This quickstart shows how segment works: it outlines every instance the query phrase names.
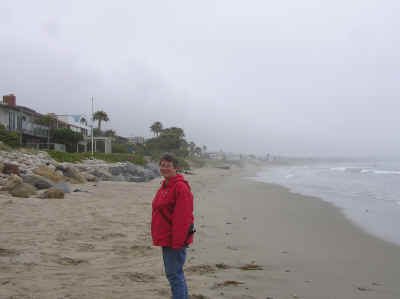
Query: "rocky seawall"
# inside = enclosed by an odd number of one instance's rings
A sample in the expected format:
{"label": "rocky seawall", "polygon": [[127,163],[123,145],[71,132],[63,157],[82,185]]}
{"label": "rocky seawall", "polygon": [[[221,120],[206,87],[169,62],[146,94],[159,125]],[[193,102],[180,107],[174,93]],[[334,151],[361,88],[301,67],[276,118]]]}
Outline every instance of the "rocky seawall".
{"label": "rocky seawall", "polygon": [[52,159],[47,152],[39,152],[35,153],[27,150],[19,150],[15,151],[0,151],[0,190],[8,192],[14,196],[19,197],[28,197],[33,196],[39,193],[39,196],[51,198],[56,197],[63,197],[65,193],[71,192],[73,188],[72,184],[82,184],[87,182],[108,181],[141,182],[149,181],[160,176],[159,168],[156,164],[150,163],[144,166],[135,165],[129,162],[121,163],[106,163],[101,160],[87,160],[81,163],[60,163]]}

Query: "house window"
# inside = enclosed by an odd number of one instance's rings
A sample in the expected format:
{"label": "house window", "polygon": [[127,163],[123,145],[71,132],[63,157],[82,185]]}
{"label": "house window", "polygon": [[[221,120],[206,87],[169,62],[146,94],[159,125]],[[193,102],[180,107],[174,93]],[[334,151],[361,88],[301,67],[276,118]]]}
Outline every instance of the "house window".
{"label": "house window", "polygon": [[17,115],[17,128],[18,130],[22,130],[22,115]]}
{"label": "house window", "polygon": [[14,131],[15,129],[15,112],[11,111],[9,111],[9,129],[10,131]]}

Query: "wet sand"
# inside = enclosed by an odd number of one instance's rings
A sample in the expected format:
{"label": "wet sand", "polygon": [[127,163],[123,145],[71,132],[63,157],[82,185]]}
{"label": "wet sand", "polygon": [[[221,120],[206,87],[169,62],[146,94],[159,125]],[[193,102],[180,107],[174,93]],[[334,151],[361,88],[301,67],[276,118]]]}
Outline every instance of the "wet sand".
{"label": "wet sand", "polygon": [[[196,241],[188,251],[188,260],[185,269],[190,292],[196,298],[400,298],[400,247],[373,237],[352,224],[338,209],[319,199],[295,194],[280,186],[261,183],[244,179],[255,174],[256,166],[244,169],[234,168],[230,170],[206,168],[195,171],[196,175],[187,175],[195,194]],[[131,183],[103,182],[78,186],[85,191],[70,194],[64,199],[13,198],[0,192],[0,298],[71,298],[170,298],[169,286],[163,274],[160,248],[152,246],[150,235],[151,202],[160,180],[155,180],[149,183]]]}

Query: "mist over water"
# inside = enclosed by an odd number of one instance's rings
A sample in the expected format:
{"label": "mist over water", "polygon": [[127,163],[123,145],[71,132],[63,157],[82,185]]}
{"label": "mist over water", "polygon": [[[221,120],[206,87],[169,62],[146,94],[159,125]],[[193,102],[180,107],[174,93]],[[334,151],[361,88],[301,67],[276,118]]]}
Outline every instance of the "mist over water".
{"label": "mist over water", "polygon": [[319,197],[342,209],[345,215],[356,224],[365,230],[381,238],[400,245],[400,189],[400,160],[387,161],[373,161],[321,162],[299,165],[270,167],[257,174],[256,180],[263,182],[274,183],[288,187],[293,192]]}

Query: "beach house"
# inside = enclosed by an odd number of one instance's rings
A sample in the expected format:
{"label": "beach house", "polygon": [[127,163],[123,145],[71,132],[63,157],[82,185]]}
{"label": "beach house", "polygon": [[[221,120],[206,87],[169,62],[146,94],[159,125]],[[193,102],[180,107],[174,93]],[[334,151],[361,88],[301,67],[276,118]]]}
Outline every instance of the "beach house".
{"label": "beach house", "polygon": [[21,139],[21,144],[38,143],[48,143],[49,127],[42,125],[36,123],[37,119],[42,115],[29,108],[22,106],[18,106],[16,103],[16,98],[14,94],[11,94],[3,96],[3,101],[0,105],[0,123],[11,132],[16,132],[20,133]]}

